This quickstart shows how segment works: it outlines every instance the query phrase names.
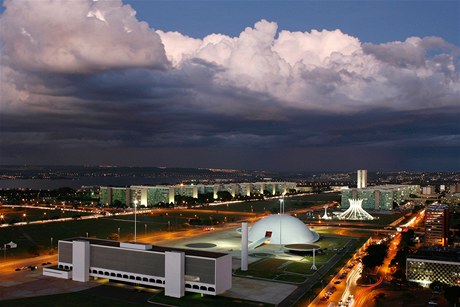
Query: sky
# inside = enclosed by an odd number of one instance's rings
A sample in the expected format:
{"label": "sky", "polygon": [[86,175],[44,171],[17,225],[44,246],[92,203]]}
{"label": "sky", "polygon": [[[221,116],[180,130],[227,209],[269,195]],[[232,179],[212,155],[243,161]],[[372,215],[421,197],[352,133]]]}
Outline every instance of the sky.
{"label": "sky", "polygon": [[80,0],[76,1],[26,0],[19,1],[3,0],[0,21],[0,164],[98,165],[190,167],[291,171],[348,171],[363,168],[378,171],[410,170],[431,171],[460,171],[460,1],[190,1]]}

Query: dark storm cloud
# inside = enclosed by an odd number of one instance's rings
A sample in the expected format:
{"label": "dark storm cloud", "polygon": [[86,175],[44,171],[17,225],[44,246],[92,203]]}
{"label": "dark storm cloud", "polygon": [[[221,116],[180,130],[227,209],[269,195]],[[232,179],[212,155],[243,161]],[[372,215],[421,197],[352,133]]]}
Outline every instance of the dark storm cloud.
{"label": "dark storm cloud", "polygon": [[[436,156],[439,147],[449,154],[445,161],[455,161],[455,151],[459,146],[459,109],[458,48],[439,38],[410,38],[405,41],[378,45],[364,44],[340,31],[278,32],[275,23],[260,21],[252,28],[247,28],[236,39],[217,33],[201,39],[190,38],[177,33],[155,31],[133,17],[133,10],[116,1],[81,2],[40,2],[42,8],[32,17],[23,16],[20,9],[25,4],[30,10],[36,1],[5,1],[7,8],[2,16],[2,79],[0,151],[3,163],[103,163],[196,166],[218,166],[277,169],[318,167],[321,156],[324,168],[349,168],[360,164],[387,167],[410,160],[405,156],[398,161],[397,154],[410,155],[419,149],[425,152],[418,161]],[[63,4],[76,6],[63,29],[56,29],[62,17],[47,23],[50,12],[61,13]],[[71,36],[62,40],[64,32]]]}

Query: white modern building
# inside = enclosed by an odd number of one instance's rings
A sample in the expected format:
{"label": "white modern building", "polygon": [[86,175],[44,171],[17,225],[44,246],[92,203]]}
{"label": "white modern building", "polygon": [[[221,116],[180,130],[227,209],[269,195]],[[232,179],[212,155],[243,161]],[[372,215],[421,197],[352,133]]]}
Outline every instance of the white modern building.
{"label": "white modern building", "polygon": [[250,248],[254,248],[266,242],[270,242],[270,244],[306,244],[315,242],[319,239],[319,235],[314,231],[310,230],[302,221],[292,216],[285,214],[276,214],[265,217],[258,221],[250,228],[249,233]]}
{"label": "white modern building", "polygon": [[165,288],[165,295],[175,297],[182,297],[185,291],[211,295],[216,295],[224,292],[232,287],[232,259],[230,255],[221,253],[164,247],[141,243],[123,242],[82,237],[58,241],[59,250],[57,266],[43,269],[43,275],[82,282],[86,282],[93,278],[107,278],[111,280],[125,282],[147,286]]}

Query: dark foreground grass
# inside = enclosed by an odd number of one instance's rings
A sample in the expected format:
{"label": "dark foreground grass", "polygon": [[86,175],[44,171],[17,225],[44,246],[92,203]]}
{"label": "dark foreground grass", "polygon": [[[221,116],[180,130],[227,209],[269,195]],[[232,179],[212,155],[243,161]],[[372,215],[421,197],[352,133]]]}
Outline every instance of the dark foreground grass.
{"label": "dark foreground grass", "polygon": [[186,293],[184,297],[180,298],[174,298],[165,296],[163,292],[156,295],[149,300],[149,302],[166,305],[173,306],[185,306],[190,307],[213,306],[225,307],[238,306],[258,306],[262,307],[269,306],[274,306],[276,305],[259,302],[239,299],[226,297],[222,296],[216,296],[202,295],[194,293]]}
{"label": "dark foreground grass", "polygon": [[186,293],[184,297],[180,298],[174,298],[165,296],[163,290],[157,294],[131,287],[122,287],[111,285],[103,285],[98,287],[79,292],[61,294],[10,300],[0,301],[0,307],[13,306],[68,306],[72,307],[83,306],[109,306],[113,307],[132,306],[151,306],[154,304],[161,304],[167,306],[219,306],[223,307],[228,306],[258,306],[262,307],[275,305],[252,301],[218,296],[203,295],[192,293]]}
{"label": "dark foreground grass", "polygon": [[68,293],[46,296],[35,297],[19,299],[12,300],[0,301],[0,307],[21,306],[36,306],[59,307],[64,306],[68,307],[87,306],[107,306],[116,307],[131,306],[135,306],[138,304],[127,301],[121,301],[117,299],[107,298],[100,297],[91,295],[81,292],[76,292],[72,293]]}

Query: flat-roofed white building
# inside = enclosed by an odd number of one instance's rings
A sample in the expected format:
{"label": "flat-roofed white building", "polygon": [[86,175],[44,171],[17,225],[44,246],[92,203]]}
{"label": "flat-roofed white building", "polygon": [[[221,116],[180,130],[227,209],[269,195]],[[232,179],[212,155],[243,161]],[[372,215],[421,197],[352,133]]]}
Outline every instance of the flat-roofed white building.
{"label": "flat-roofed white building", "polygon": [[147,286],[165,288],[165,295],[176,297],[182,297],[185,291],[211,295],[216,295],[224,292],[232,287],[232,258],[229,254],[156,246],[149,244],[113,241],[82,237],[58,241],[58,265],[54,267],[44,268],[42,273],[46,276],[68,279],[83,282],[88,281],[92,278],[107,278],[111,280],[126,282]]}

